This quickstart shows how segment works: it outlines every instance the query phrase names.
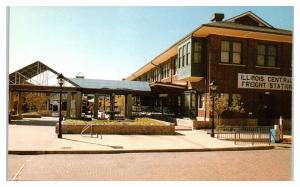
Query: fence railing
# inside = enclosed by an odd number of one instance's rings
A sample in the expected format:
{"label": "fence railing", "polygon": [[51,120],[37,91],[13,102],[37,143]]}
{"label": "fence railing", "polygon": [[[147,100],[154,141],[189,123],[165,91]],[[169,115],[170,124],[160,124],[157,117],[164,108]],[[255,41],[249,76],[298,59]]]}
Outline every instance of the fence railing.
{"label": "fence railing", "polygon": [[246,126],[221,126],[216,128],[216,135],[218,139],[231,140],[236,144],[239,142],[242,143],[253,143],[251,144],[258,143],[271,143],[271,134],[270,130],[274,127],[270,126],[262,126],[264,127],[258,126],[254,127]]}

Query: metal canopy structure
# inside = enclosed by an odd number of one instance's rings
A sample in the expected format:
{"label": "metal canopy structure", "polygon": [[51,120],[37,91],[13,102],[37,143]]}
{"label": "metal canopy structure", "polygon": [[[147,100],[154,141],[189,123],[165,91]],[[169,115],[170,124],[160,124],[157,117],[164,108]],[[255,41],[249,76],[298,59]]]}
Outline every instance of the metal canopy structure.
{"label": "metal canopy structure", "polygon": [[[43,63],[39,61],[33,63],[18,70],[14,72],[9,74],[9,91],[28,92],[50,92],[55,93],[59,92],[59,88],[56,81],[56,85],[49,85],[48,82],[50,78],[56,79],[59,73]],[[80,91],[86,93],[99,93],[108,94],[112,93],[119,94],[135,94],[140,95],[149,94],[151,91],[151,89],[148,82],[140,81],[114,80],[84,79],[86,78],[66,78],[65,76],[65,80],[70,84],[64,86],[64,92],[71,91]],[[52,75],[49,77],[50,71]]]}
{"label": "metal canopy structure", "polygon": [[[55,79],[59,74],[58,72],[49,67],[43,63],[39,61],[37,61],[20,69],[14,72],[9,74],[9,84],[18,85],[31,85],[48,86],[49,80],[50,79],[54,78]],[[67,79],[65,80],[70,83],[73,86],[77,86],[76,84]]]}

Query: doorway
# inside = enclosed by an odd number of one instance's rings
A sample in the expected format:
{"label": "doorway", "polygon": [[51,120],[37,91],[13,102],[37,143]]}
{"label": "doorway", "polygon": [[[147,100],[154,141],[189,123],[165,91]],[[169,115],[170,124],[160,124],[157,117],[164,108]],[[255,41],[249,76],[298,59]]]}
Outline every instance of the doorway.
{"label": "doorway", "polygon": [[268,126],[275,125],[271,123],[275,117],[275,112],[274,107],[276,107],[276,101],[277,101],[274,95],[268,92],[264,92],[266,93],[260,93],[259,92],[258,97],[257,114],[258,126]]}

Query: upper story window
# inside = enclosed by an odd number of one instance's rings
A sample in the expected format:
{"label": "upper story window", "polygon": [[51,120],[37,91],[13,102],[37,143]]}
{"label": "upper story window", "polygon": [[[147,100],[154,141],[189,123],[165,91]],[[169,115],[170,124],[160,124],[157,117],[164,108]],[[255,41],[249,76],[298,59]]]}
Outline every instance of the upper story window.
{"label": "upper story window", "polygon": [[186,46],[187,46],[187,50],[186,48],[187,52],[187,56],[186,54],[187,57],[186,64],[187,65],[191,63],[191,44],[189,41]]}
{"label": "upper story window", "polygon": [[151,78],[150,74],[151,76],[151,72],[149,72],[146,74],[146,78],[147,82],[151,82],[150,76]]}
{"label": "upper story window", "polygon": [[178,68],[183,67],[191,63],[191,43],[190,41],[186,43],[179,48],[179,64]]}
{"label": "upper story window", "polygon": [[230,41],[222,41],[221,44],[221,63],[239,64],[241,64],[241,58],[242,46],[240,42]]}
{"label": "upper story window", "polygon": [[194,58],[193,62],[196,63],[201,63],[202,55],[201,50],[202,52],[202,43],[199,41],[195,41],[194,44]]}
{"label": "upper story window", "polygon": [[158,81],[159,79],[159,72],[160,74],[159,70],[161,70],[159,68],[155,68],[153,71],[153,81]]}
{"label": "upper story window", "polygon": [[277,52],[277,48],[273,45],[268,45],[260,44],[258,45],[257,46],[257,64],[258,66],[262,66],[275,67],[276,66]]}
{"label": "upper story window", "polygon": [[163,65],[162,68],[162,79],[165,79],[169,77],[169,63],[167,63]]}
{"label": "upper story window", "polygon": [[185,65],[186,59],[186,46],[185,44],[182,48],[182,54],[183,52],[182,59],[182,67],[186,66]]}
{"label": "upper story window", "polygon": [[174,67],[173,71],[173,75],[175,75],[177,71],[178,66],[177,68],[178,64],[178,58],[173,58],[173,67]]}
{"label": "upper story window", "polygon": [[183,47],[182,47],[180,48],[179,49],[179,68],[182,67],[184,67],[184,55],[183,50],[184,52]]}

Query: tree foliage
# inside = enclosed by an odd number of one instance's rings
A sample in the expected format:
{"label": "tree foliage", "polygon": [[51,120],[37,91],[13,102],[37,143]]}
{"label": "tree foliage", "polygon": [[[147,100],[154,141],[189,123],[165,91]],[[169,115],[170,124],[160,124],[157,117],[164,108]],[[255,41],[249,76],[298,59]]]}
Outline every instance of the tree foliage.
{"label": "tree foliage", "polygon": [[46,94],[42,93],[27,93],[25,96],[25,102],[27,103],[29,111],[34,111],[34,110],[38,111],[42,109],[44,106],[47,100],[47,98]]}
{"label": "tree foliage", "polygon": [[213,109],[212,104],[213,96],[211,96],[210,108],[217,120],[217,125],[220,125],[223,112],[228,111],[238,113],[244,113],[245,111],[243,105],[243,104],[241,101],[241,96],[237,94],[233,96],[232,97],[230,104],[229,103],[229,98],[225,96],[227,95],[221,94],[216,94],[214,98],[214,111],[212,111]]}

